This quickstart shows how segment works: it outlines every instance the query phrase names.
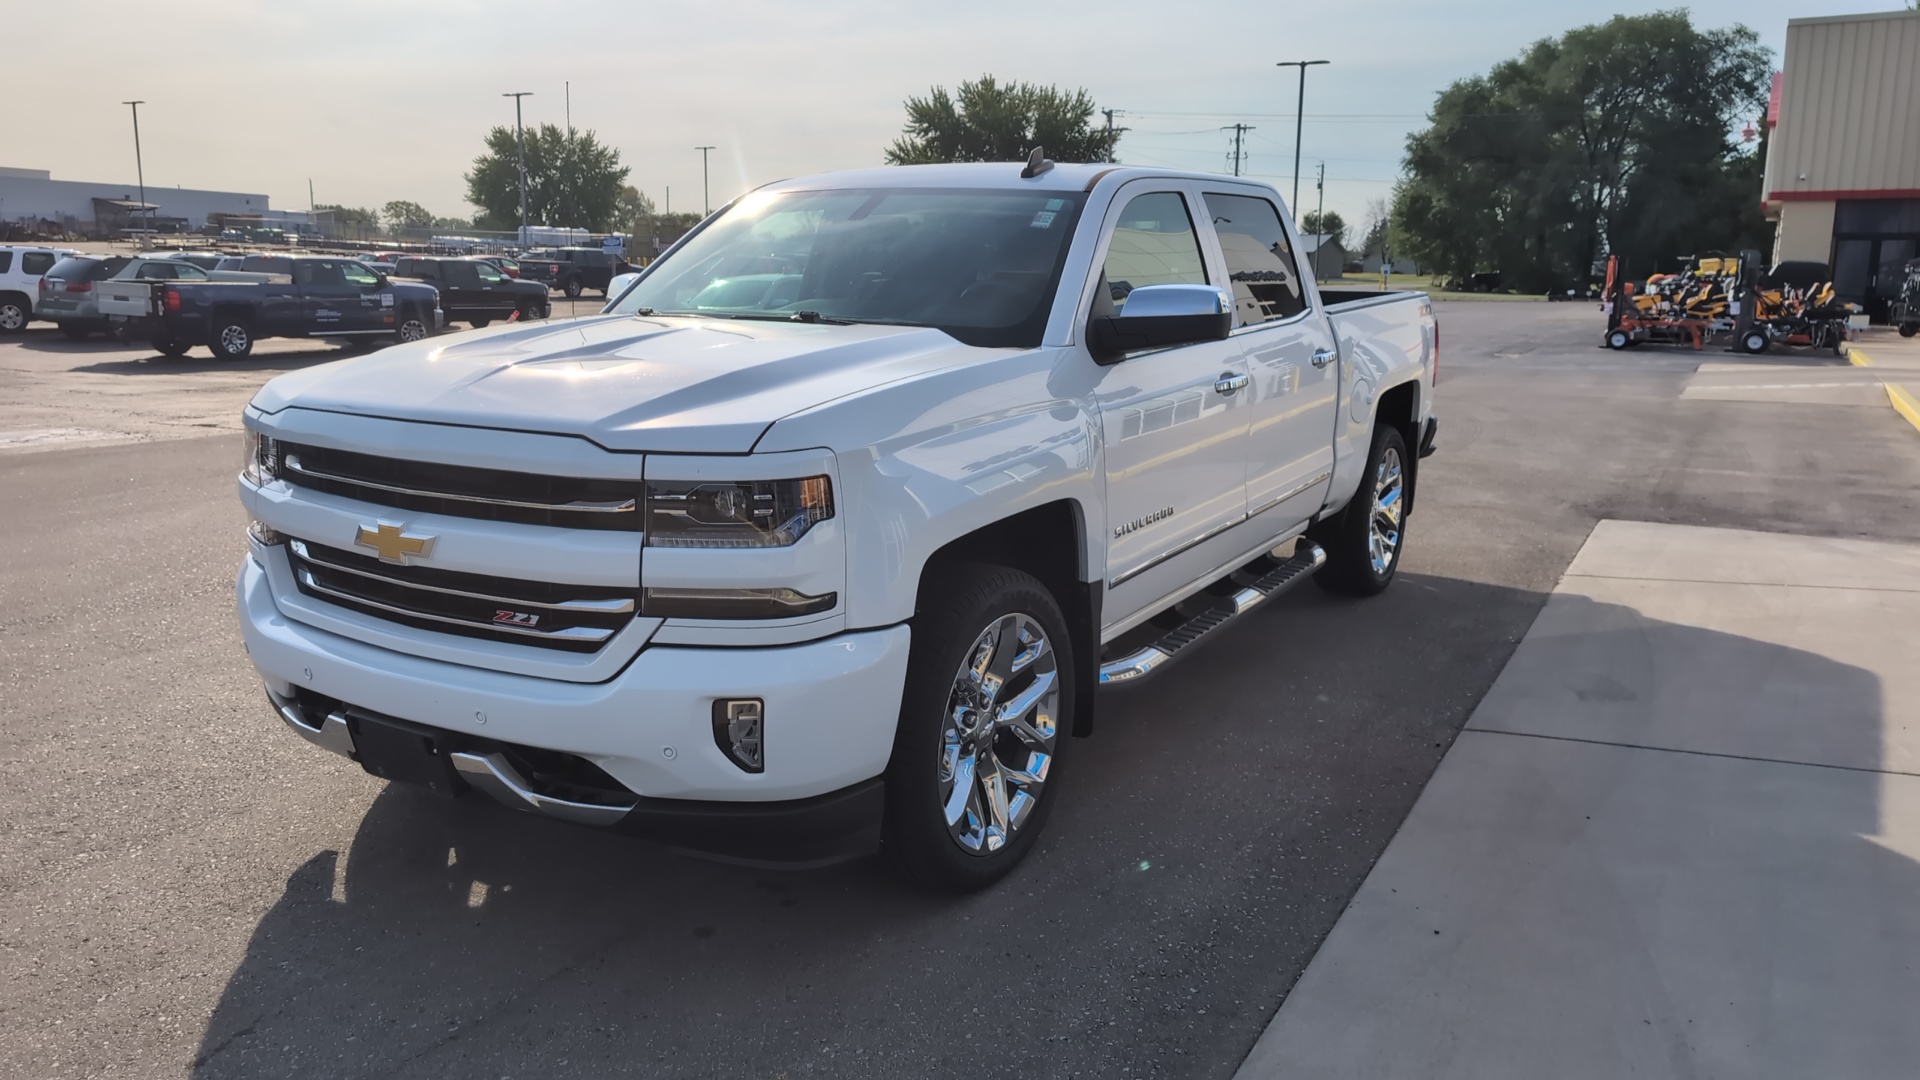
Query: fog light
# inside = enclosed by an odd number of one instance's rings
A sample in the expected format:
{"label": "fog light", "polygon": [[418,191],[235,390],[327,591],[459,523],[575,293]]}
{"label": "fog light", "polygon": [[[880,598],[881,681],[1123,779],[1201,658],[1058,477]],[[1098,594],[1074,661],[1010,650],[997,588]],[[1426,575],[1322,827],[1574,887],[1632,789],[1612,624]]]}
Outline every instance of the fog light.
{"label": "fog light", "polygon": [[749,773],[762,773],[764,768],[763,727],[763,702],[759,699],[720,699],[713,702],[712,717],[716,744],[734,763]]}
{"label": "fog light", "polygon": [[250,521],[247,527],[247,534],[252,541],[264,546],[275,546],[284,542],[285,536],[259,520],[255,519]]}

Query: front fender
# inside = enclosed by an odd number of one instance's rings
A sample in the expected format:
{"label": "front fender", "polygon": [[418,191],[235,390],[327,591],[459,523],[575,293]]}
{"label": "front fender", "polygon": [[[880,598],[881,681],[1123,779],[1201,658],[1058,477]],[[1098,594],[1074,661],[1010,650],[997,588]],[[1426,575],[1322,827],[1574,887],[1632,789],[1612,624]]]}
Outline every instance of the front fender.
{"label": "front fender", "polygon": [[836,501],[845,518],[848,549],[848,626],[887,626],[912,616],[922,571],[931,555],[954,540],[1029,509],[1064,500],[1078,505],[1086,525],[1077,541],[1082,580],[1097,578],[1103,551],[1089,550],[1090,538],[1103,535],[1106,517],[1096,478],[1101,475],[1098,426],[1084,398],[1056,368],[1072,364],[1073,354],[1065,349],[1011,353],[982,349],[983,360],[882,386],[789,417],[772,425],[755,452],[827,446],[838,456],[843,491]]}

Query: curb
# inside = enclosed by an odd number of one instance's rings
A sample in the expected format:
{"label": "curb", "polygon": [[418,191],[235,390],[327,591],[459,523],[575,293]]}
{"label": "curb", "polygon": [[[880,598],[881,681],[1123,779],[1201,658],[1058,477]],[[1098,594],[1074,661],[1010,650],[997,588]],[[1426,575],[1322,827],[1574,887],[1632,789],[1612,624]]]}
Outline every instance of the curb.
{"label": "curb", "polygon": [[[1916,430],[1920,432],[1920,401],[1902,385],[1881,380],[1892,407],[1903,416]],[[1856,347],[1849,346],[1847,355],[1854,366],[1869,367],[1875,366],[1870,357]]]}

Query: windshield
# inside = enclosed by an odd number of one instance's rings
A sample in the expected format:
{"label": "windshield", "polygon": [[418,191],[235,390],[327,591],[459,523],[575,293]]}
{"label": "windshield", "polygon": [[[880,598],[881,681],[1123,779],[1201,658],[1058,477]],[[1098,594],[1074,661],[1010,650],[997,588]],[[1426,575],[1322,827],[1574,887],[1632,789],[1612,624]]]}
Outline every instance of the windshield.
{"label": "windshield", "polygon": [[794,318],[935,327],[970,345],[1028,347],[1039,345],[1054,289],[1084,196],[1076,192],[872,189],[844,189],[751,196],[691,237],[681,249],[653,265],[611,310],[619,313],[700,314],[740,318]]}

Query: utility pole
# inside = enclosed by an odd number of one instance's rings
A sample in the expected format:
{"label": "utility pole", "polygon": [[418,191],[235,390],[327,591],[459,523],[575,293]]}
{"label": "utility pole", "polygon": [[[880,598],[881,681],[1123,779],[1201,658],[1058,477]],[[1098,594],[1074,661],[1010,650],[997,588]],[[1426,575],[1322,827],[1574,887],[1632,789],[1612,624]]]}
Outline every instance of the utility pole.
{"label": "utility pole", "polygon": [[1317,208],[1315,213],[1316,223],[1315,233],[1316,237],[1316,246],[1313,257],[1313,269],[1316,282],[1320,280],[1321,252],[1330,236],[1325,230],[1324,211],[1324,182],[1325,164],[1320,162],[1317,185],[1318,193]]}
{"label": "utility pole", "polygon": [[1107,164],[1115,161],[1114,153],[1117,136],[1128,129],[1122,128],[1115,128],[1113,122],[1115,115],[1120,111],[1113,109],[1100,110],[1105,117],[1106,159]]}
{"label": "utility pole", "polygon": [[716,147],[711,145],[694,147],[702,153],[703,163],[703,217],[710,214],[710,198],[708,182],[708,152]]}
{"label": "utility pole", "polygon": [[515,98],[516,107],[516,134],[519,161],[518,166],[520,197],[520,240],[522,244],[526,243],[527,211],[527,174],[524,149],[524,135],[522,119],[522,98],[533,95],[533,92],[508,92],[500,96]]}
{"label": "utility pole", "polygon": [[315,205],[313,184],[311,178],[309,178],[309,227],[315,226]]}
{"label": "utility pole", "polygon": [[1326,60],[1278,62],[1276,66],[1295,66],[1299,68],[1299,89],[1296,110],[1296,136],[1293,191],[1293,201],[1289,209],[1297,213],[1300,168],[1300,151],[1303,132],[1304,89],[1306,70],[1309,66],[1325,65],[1331,62]]}
{"label": "utility pole", "polygon": [[1228,127],[1224,127],[1219,130],[1232,130],[1234,134],[1234,147],[1232,153],[1232,174],[1237,177],[1241,175],[1241,164],[1243,159],[1242,144],[1243,134],[1256,129],[1252,126],[1241,123],[1237,123]]}
{"label": "utility pole", "polygon": [[136,167],[140,193],[141,213],[147,220],[147,226],[151,229],[151,212],[147,209],[144,191],[144,177],[138,125],[138,105],[145,101],[125,101],[132,109],[133,130],[136,152]]}
{"label": "utility pole", "polygon": [[573,128],[570,117],[570,81],[564,82],[565,94],[565,113],[566,123],[569,139],[571,139],[573,134]]}

